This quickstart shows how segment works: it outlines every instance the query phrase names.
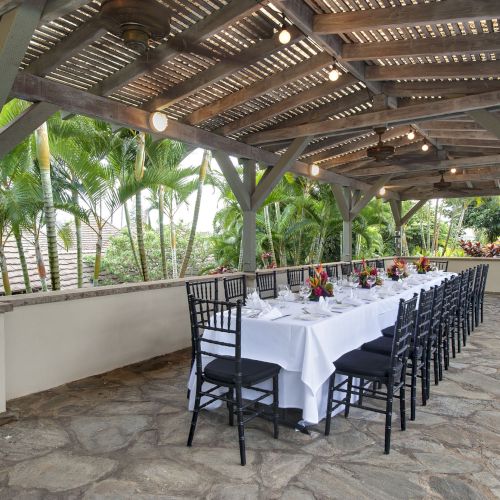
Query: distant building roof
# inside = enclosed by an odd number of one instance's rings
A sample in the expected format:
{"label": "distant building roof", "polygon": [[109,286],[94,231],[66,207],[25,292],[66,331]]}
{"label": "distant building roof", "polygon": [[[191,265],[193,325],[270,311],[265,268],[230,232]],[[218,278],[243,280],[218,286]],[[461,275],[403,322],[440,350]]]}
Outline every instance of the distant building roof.
{"label": "distant building roof", "polygon": [[[77,288],[77,260],[75,228],[72,224],[73,246],[67,250],[62,242],[58,241],[58,253],[60,273],[61,289]],[[5,245],[5,252],[11,288],[13,293],[21,293],[25,291],[23,275],[16,243],[12,235]],[[23,246],[29,272],[30,280],[33,290],[41,290],[41,284],[37,268],[34,238],[26,231],[23,235]],[[96,232],[86,224],[82,224],[81,231],[83,256],[94,256],[97,237]],[[111,237],[119,233],[120,229],[108,223],[103,229],[103,253],[105,253]],[[40,236],[40,244],[47,273],[47,284],[50,289],[50,274],[46,236],[43,232]],[[83,268],[84,274],[84,287],[91,287],[92,268],[84,262]],[[0,279],[0,294],[4,294],[3,284]]]}

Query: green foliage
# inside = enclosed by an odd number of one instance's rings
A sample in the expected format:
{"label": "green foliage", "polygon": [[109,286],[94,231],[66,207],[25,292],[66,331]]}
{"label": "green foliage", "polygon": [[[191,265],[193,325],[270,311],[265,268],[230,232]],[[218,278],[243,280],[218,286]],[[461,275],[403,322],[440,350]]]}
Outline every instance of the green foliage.
{"label": "green foliage", "polygon": [[483,236],[484,242],[489,243],[495,242],[500,236],[500,197],[493,197],[489,198],[482,198],[474,200],[474,202],[470,204],[465,214],[465,225],[474,229],[479,232],[479,236]]}
{"label": "green foliage", "polygon": [[[109,284],[129,282],[139,282],[143,280],[136,266],[126,228],[119,234],[111,238],[102,261],[102,277],[101,284]],[[144,241],[149,272],[151,280],[158,280],[162,279],[160,239],[158,231],[146,227],[144,233]],[[195,239],[191,261],[188,271],[188,275],[198,275],[211,263],[214,268],[215,262],[211,256],[210,242],[207,236],[198,234]],[[189,236],[189,226],[180,224],[175,226],[177,231],[178,258],[179,264],[184,254]],[[169,277],[172,277],[171,249],[167,247],[167,268]],[[86,257],[86,263],[94,265],[94,257]],[[165,238],[168,242],[168,234]]]}

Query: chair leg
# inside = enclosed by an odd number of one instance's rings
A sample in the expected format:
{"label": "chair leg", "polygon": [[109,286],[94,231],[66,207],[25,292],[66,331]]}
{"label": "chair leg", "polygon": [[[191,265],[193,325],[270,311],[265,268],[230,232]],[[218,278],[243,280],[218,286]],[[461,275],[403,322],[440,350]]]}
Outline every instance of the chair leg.
{"label": "chair leg", "polygon": [[[389,384],[387,388],[386,412],[385,435],[385,442],[384,453],[388,455],[390,451],[391,433],[392,419],[393,397],[393,385]],[[405,421],[405,417],[402,413],[401,418],[402,422]]]}
{"label": "chair leg", "polygon": [[333,398],[335,383],[335,372],[330,377],[329,381],[328,394],[327,406],[325,426],[325,435],[329,435],[330,431],[331,421],[331,417],[333,402]]}
{"label": "chair leg", "polygon": [[349,375],[348,380],[347,391],[345,403],[344,416],[346,418],[348,418],[349,414],[351,400],[352,384],[352,377],[350,376]]}
{"label": "chair leg", "polygon": [[[450,324],[450,328],[448,336],[448,343],[451,339],[452,357],[456,359],[456,352],[455,331],[455,319],[453,318]],[[448,348],[448,353],[449,351],[449,346]]]}
{"label": "chair leg", "polygon": [[422,361],[421,372],[421,389],[422,405],[426,407],[427,399],[428,399],[427,392],[428,382],[427,384],[428,376],[427,360]]}
{"label": "chair leg", "polygon": [[278,423],[279,415],[279,394],[278,375],[273,377],[273,427],[274,425],[273,434],[274,439],[278,439],[279,435],[279,427]]}
{"label": "chair leg", "polygon": [[[234,405],[232,401],[228,401],[227,404],[229,419],[229,426],[234,426]],[[234,393],[232,388],[231,387],[228,391],[228,392],[226,397],[231,400],[234,400]]]}
{"label": "chair leg", "polygon": [[480,315],[480,322],[483,323],[484,321],[484,300],[485,299],[481,300]]}
{"label": "chair leg", "polygon": [[359,397],[358,401],[360,405],[363,403],[363,393],[364,383],[364,379],[360,379],[360,386]]}
{"label": "chair leg", "polygon": [[416,417],[416,403],[417,381],[417,371],[415,359],[412,360],[411,383],[411,401],[410,410],[411,414],[410,418],[413,422]]}
{"label": "chair leg", "polygon": [[403,384],[400,390],[400,422],[401,430],[404,431],[406,430],[406,389],[405,384]]}
{"label": "chair leg", "polygon": [[194,406],[190,429],[187,445],[188,447],[192,446],[192,444],[195,432],[198,417],[201,398],[200,393],[201,388],[196,387],[196,396]]}
{"label": "chair leg", "polygon": [[246,465],[245,439],[244,433],[243,412],[242,392],[240,386],[235,388],[236,393],[237,415],[238,431],[239,439],[240,457],[242,466]]}

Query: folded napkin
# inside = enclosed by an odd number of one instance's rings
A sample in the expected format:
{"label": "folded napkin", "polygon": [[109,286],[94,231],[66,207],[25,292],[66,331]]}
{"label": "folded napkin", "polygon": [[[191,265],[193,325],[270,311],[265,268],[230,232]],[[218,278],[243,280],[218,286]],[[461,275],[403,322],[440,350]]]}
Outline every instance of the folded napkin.
{"label": "folded napkin", "polygon": [[287,302],[294,302],[296,299],[296,297],[294,293],[290,291],[288,291],[284,296],[284,300]]}
{"label": "folded napkin", "polygon": [[328,304],[324,297],[320,297],[317,303],[310,305],[307,309],[308,312],[313,315],[326,316],[330,316],[331,312]]}
{"label": "folded napkin", "polygon": [[268,304],[266,304],[267,307],[259,314],[258,318],[261,319],[265,319],[270,320],[278,318],[284,315],[283,314],[278,308],[272,307]]}
{"label": "folded napkin", "polygon": [[247,307],[252,309],[261,310],[266,310],[266,308],[270,308],[270,305],[268,304],[260,298],[257,292],[253,292],[252,294],[247,297],[246,304]]}

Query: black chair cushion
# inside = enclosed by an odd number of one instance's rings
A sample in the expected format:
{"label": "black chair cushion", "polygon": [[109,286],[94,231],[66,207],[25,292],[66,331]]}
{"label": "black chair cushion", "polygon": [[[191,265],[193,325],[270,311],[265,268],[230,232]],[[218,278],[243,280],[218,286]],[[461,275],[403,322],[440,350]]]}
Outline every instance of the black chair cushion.
{"label": "black chair cushion", "polygon": [[[241,358],[242,376],[242,385],[252,385],[271,378],[279,373],[280,369],[279,365],[272,363],[245,358]],[[233,384],[235,376],[235,361],[231,356],[226,358],[217,358],[206,365],[204,372],[206,377],[212,380],[221,382],[222,384],[226,383]]]}
{"label": "black chair cushion", "polygon": [[394,335],[395,327],[395,325],[393,325],[382,329],[382,335],[385,337],[391,337],[391,339]]}
{"label": "black chair cushion", "polygon": [[388,378],[391,368],[390,366],[391,360],[390,356],[375,353],[361,350],[354,350],[345,354],[335,361],[334,364],[337,372],[360,377],[383,379]]}
{"label": "black chair cushion", "polygon": [[363,344],[361,348],[362,350],[376,353],[386,355],[391,355],[392,350],[393,338],[391,337],[386,337],[382,336],[372,341]]}

